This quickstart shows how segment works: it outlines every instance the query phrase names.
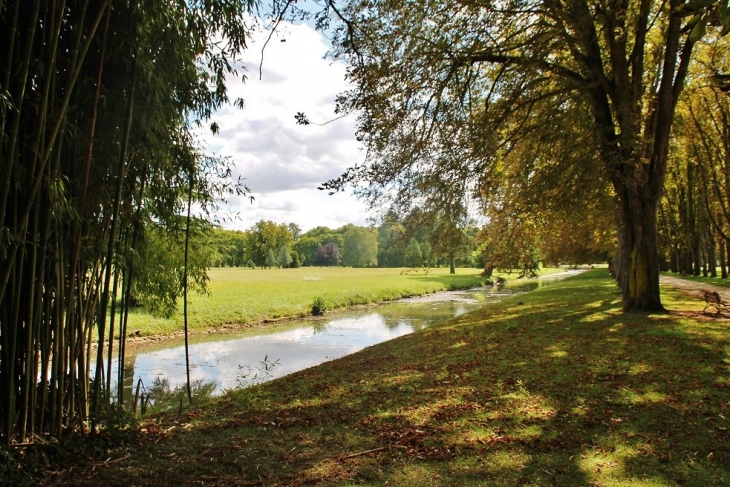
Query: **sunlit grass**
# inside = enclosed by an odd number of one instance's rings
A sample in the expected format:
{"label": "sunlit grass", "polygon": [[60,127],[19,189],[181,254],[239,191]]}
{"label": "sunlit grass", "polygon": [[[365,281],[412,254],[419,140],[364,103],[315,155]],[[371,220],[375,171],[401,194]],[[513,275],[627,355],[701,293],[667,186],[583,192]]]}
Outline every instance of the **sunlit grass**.
{"label": "sunlit grass", "polygon": [[[189,295],[189,326],[194,332],[229,325],[234,325],[310,315],[314,298],[322,298],[328,310],[392,300],[410,296],[417,296],[445,290],[467,288],[481,285],[487,280],[481,276],[479,269],[458,269],[456,274],[450,276],[448,268],[434,268],[427,271],[392,268],[303,267],[295,269],[214,268],[210,270],[209,295]],[[183,328],[182,306],[171,319],[156,318],[143,308],[134,309],[129,317],[128,332],[144,336],[174,333]],[[500,274],[509,279],[515,278],[516,274]],[[543,273],[555,272],[559,269],[544,269]]]}

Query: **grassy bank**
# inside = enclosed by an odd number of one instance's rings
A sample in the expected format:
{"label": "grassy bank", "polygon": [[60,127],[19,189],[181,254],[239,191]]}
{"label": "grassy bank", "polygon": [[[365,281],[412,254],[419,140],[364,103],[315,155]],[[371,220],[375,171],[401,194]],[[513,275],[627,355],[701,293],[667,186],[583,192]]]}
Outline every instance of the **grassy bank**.
{"label": "grassy bank", "polygon": [[[191,329],[198,331],[227,324],[236,324],[257,322],[285,317],[296,317],[309,315],[315,298],[321,298],[328,310],[425,294],[444,290],[465,288],[480,285],[486,281],[476,269],[458,269],[456,274],[450,275],[447,268],[431,269],[427,274],[422,271],[403,273],[403,269],[367,269],[306,267],[295,269],[266,269],[222,268],[210,270],[210,295],[190,295],[189,300],[189,317]],[[166,334],[181,330],[183,320],[181,311],[169,319],[155,318],[142,307],[131,311],[128,327],[130,333],[138,330],[142,336]]]}
{"label": "grassy bank", "polygon": [[488,306],[449,323],[400,338],[266,384],[235,392],[177,415],[157,417],[127,443],[98,452],[97,462],[53,465],[47,483],[90,485],[347,485],[451,486],[476,485],[593,486],[728,485],[730,481],[730,322],[701,316],[698,301],[665,289],[664,302],[672,311],[668,314],[623,313],[615,286],[601,269]]}

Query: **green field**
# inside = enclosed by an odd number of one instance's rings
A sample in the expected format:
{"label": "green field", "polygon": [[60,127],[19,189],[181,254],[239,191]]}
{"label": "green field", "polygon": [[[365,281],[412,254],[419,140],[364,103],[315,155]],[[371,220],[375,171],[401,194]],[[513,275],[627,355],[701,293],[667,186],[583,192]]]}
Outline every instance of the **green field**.
{"label": "green field", "polygon": [[[197,404],[182,412],[157,416],[122,435],[112,432],[95,443],[74,441],[48,468],[45,479],[59,484],[164,486],[207,485],[529,486],[717,486],[730,484],[730,320],[701,315],[702,302],[665,287],[662,298],[670,313],[623,313],[618,289],[604,270],[597,270],[492,304],[446,323],[362,350],[355,354],[254,387],[232,391],[222,397]],[[49,460],[38,453],[37,465],[48,465]]]}
{"label": "green field", "polygon": [[[359,269],[336,267],[304,267],[295,269],[270,269],[218,268],[210,270],[209,295],[192,294],[189,298],[189,325],[192,330],[199,331],[228,324],[253,323],[285,317],[299,317],[309,315],[315,298],[321,298],[329,310],[426,294],[444,290],[468,288],[482,284],[487,280],[480,276],[478,269],[458,269],[456,274],[450,275],[447,268],[434,268],[425,273],[422,269],[415,271],[393,268],[375,268]],[[170,319],[155,318],[143,308],[137,308],[130,313],[128,328],[129,333],[139,330],[141,336],[168,334],[181,330],[183,326],[183,319],[181,310]]]}

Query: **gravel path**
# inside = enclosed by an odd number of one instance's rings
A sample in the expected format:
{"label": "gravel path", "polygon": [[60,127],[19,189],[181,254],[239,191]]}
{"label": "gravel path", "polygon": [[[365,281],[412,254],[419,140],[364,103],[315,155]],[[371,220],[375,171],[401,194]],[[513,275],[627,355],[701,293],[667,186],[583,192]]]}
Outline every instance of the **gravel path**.
{"label": "gravel path", "polygon": [[727,312],[714,314],[715,309],[711,307],[704,312],[701,307],[705,305],[703,297],[699,291],[702,289],[716,291],[724,302],[730,302],[730,288],[715,285],[707,283],[693,281],[677,277],[660,275],[660,283],[674,287],[681,290],[689,296],[696,297],[697,301],[697,310],[675,311],[671,312],[677,314],[690,316],[695,318],[719,320],[725,322],[730,322],[730,317]]}
{"label": "gravel path", "polygon": [[703,299],[699,293],[699,289],[704,289],[716,291],[724,301],[730,301],[730,288],[718,286],[707,283],[698,282],[671,276],[666,276],[662,275],[660,278],[660,283],[668,285],[682,290],[690,294],[696,295],[699,299]]}

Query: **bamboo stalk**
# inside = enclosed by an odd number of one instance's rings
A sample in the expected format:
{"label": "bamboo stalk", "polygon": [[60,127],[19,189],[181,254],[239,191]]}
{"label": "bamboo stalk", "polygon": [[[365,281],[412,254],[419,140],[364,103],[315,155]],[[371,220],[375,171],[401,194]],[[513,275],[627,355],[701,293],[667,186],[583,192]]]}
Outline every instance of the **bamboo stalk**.
{"label": "bamboo stalk", "polygon": [[135,93],[136,93],[137,67],[136,61],[133,61],[127,107],[124,133],[118,162],[116,182],[116,190],[112,210],[111,227],[108,242],[106,261],[106,266],[98,329],[99,339],[97,351],[96,368],[94,383],[94,391],[92,399],[92,434],[94,434],[98,413],[100,386],[105,332],[106,310],[109,300],[111,275],[117,230],[119,223],[119,210],[128,148],[132,125]]}
{"label": "bamboo stalk", "polygon": [[[8,143],[8,157],[5,165],[8,169],[0,196],[0,226],[6,219],[6,211],[12,177],[12,170],[16,163],[15,160],[18,148],[18,142],[23,103],[25,96],[25,91],[30,70],[30,63],[39,12],[40,0],[35,0],[31,5],[29,25],[24,37],[26,42],[20,67],[17,71],[12,70],[17,87],[15,97],[14,110]],[[5,291],[0,287],[0,303]],[[11,65],[13,59],[12,54],[7,61]],[[9,78],[5,86],[10,86]]]}
{"label": "bamboo stalk", "polygon": [[111,305],[108,341],[106,380],[106,391],[105,391],[107,402],[111,397],[111,375],[113,352],[113,344],[115,321],[116,314],[117,288],[119,281],[119,275],[121,270],[115,267],[112,289]]}
{"label": "bamboo stalk", "polygon": [[187,394],[190,404],[192,404],[192,398],[190,376],[189,349],[188,324],[188,261],[190,233],[191,206],[194,184],[193,170],[191,167],[189,177],[189,185],[186,223],[184,257],[183,283],[184,328],[185,350],[186,376]]}
{"label": "bamboo stalk", "polygon": [[[40,164],[36,169],[36,174],[42,174],[50,157],[51,150],[59,133],[66,116],[71,97],[83,63],[79,61],[70,75],[56,119],[48,135],[46,148],[41,157]],[[107,6],[110,0],[105,0],[100,10],[92,23],[88,33],[88,37],[79,54],[80,60],[84,59],[93,40],[96,31]],[[29,202],[24,210],[17,226],[18,234],[22,234],[26,230],[31,207]],[[36,176],[27,197],[31,200],[40,189],[43,178]],[[6,260],[10,269],[17,256],[19,243],[13,244]],[[0,302],[2,302],[9,279],[9,269],[0,282]]]}
{"label": "bamboo stalk", "polygon": [[[118,349],[118,404],[123,406],[124,394],[123,384],[124,378],[124,369],[126,346],[127,324],[129,312],[132,284],[134,281],[134,261],[129,258],[129,265],[123,281],[123,305],[124,315],[123,322],[120,322],[119,351]],[[142,214],[142,203],[144,199],[146,183],[147,183],[147,166],[143,166],[142,172],[136,214],[136,218],[133,219],[134,228],[132,238],[131,249],[136,249],[140,230]]]}
{"label": "bamboo stalk", "polygon": [[30,290],[27,303],[28,309],[26,318],[25,339],[25,348],[23,362],[25,365],[25,372],[22,385],[22,405],[20,413],[21,417],[19,425],[19,441],[23,443],[26,439],[26,433],[28,425],[30,396],[31,388],[31,378],[34,383],[36,377],[32,377],[28,370],[31,360],[34,342],[35,300],[40,287],[37,279],[35,279],[37,271],[38,253],[39,225],[41,203],[38,195],[32,224],[31,239],[30,265],[29,274],[34,277],[30,285]]}

